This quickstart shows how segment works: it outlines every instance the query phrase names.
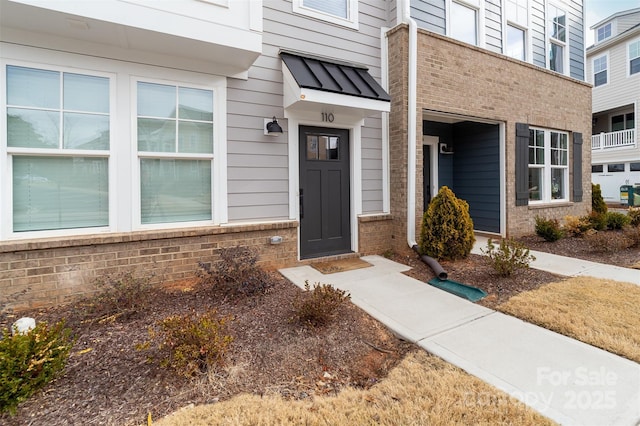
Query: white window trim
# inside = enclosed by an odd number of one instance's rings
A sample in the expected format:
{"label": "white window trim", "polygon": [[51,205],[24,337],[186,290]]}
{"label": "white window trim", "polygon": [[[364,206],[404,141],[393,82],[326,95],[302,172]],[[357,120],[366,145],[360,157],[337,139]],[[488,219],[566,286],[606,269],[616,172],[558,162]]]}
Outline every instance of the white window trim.
{"label": "white window trim", "polygon": [[0,173],[6,177],[0,187],[0,219],[0,240],[7,240],[65,236],[74,235],[85,235],[113,231],[116,220],[116,200],[111,189],[108,195],[109,225],[97,227],[13,232],[13,174],[11,157],[14,153],[22,156],[69,157],[89,157],[106,158],[109,166],[108,173],[108,180],[110,189],[117,172],[112,166],[114,154],[114,118],[116,109],[115,105],[116,99],[115,74],[111,73],[77,68],[72,68],[68,66],[52,65],[20,60],[9,60],[1,59],[0,64],[0,79],[2,87],[0,93],[0,128],[6,129],[7,120],[6,67],[13,66],[31,68],[66,73],[80,74],[108,78],[109,82],[109,103],[110,133],[109,150],[86,150],[39,148],[22,148],[8,147],[6,131],[0,135]]}
{"label": "white window trim", "polygon": [[451,27],[451,3],[454,2],[466,7],[476,10],[476,24],[477,28],[476,31],[477,47],[483,48],[486,46],[485,27],[485,15],[484,0],[480,0],[478,3],[468,0],[446,0],[445,21],[445,30],[447,36],[453,38],[451,35],[452,28]]}
{"label": "white window trim", "polygon": [[631,58],[629,52],[630,45],[636,43],[640,43],[640,37],[635,39],[628,42],[625,47],[626,51],[625,53],[626,59],[625,65],[627,78],[631,78],[640,77],[640,72],[633,74],[630,73],[630,63],[632,59],[637,59],[635,58]]}
{"label": "white window trim", "polygon": [[502,7],[504,11],[503,16],[503,21],[502,30],[503,34],[502,47],[503,54],[508,56],[506,52],[507,38],[507,27],[510,26],[523,30],[525,34],[525,57],[524,61],[530,63],[532,62],[533,43],[530,29],[531,27],[531,2],[527,0],[527,26],[525,27],[521,24],[511,21],[506,18],[507,14],[506,11],[507,5],[506,0],[503,0]]}
{"label": "white window trim", "polygon": [[358,0],[346,0],[348,3],[347,12],[348,16],[346,19],[307,7],[303,5],[303,0],[292,0],[292,9],[294,13],[335,24],[353,29],[359,29],[358,14]]}
{"label": "white window trim", "polygon": [[[609,53],[608,51],[596,57],[593,57],[591,61],[591,82],[594,86],[594,89],[602,87],[609,85],[610,81],[610,60]],[[595,61],[601,58],[606,56],[606,61],[607,67],[605,71],[607,76],[606,83],[599,86],[595,86]]]}
{"label": "white window trim", "polygon": [[551,43],[558,45],[563,47],[563,70],[562,75],[570,76],[570,61],[569,28],[569,22],[568,18],[569,16],[565,5],[551,2],[547,2],[545,10],[549,10],[549,6],[553,6],[564,12],[566,18],[565,25],[565,36],[566,40],[564,42],[549,36],[549,30],[550,20],[545,16],[545,31],[546,45],[545,56],[546,68],[550,70],[549,58],[549,52]]}
{"label": "white window trim", "polygon": [[[226,118],[227,82],[225,77],[140,64],[126,63],[119,61],[60,52],[53,54],[50,50],[20,46],[0,44],[3,48],[3,56],[0,60],[0,128],[6,129],[6,65],[12,65],[41,69],[110,77],[110,116],[109,185],[109,225],[105,227],[82,228],[21,232],[12,233],[12,179],[1,179],[0,188],[0,241],[56,237],[66,237],[95,234],[129,232],[145,229],[179,229],[202,225],[206,226],[225,225],[228,221],[227,180],[227,123]],[[185,222],[136,226],[140,219],[131,211],[135,208],[139,211],[139,199],[134,198],[135,186],[139,188],[138,165],[137,139],[133,139],[136,125],[135,85],[131,82],[135,79],[152,82],[157,81],[189,87],[199,87],[214,91],[214,147],[212,169],[212,220],[203,222]],[[5,132],[0,132],[0,175],[11,176],[11,168]],[[80,153],[84,156],[105,156],[106,151],[85,151],[69,150],[57,155],[71,155]],[[30,148],[10,148],[10,152],[22,152]]]}
{"label": "white window trim", "polygon": [[[541,194],[543,195],[541,200],[529,200],[529,205],[538,205],[558,203],[566,203],[570,201],[569,170],[571,163],[571,136],[568,132],[550,129],[534,127],[530,127],[530,130],[544,131],[544,151],[545,165],[533,165],[533,168],[539,168],[543,169],[542,187]],[[555,166],[551,165],[551,132],[567,135],[567,166]],[[552,169],[565,169],[563,194],[565,194],[565,198],[559,199],[555,199],[551,198],[551,191],[548,190],[551,183],[551,173]],[[532,164],[528,164],[528,169],[532,168]]]}
{"label": "white window trim", "polygon": [[[141,76],[132,76],[130,82],[131,118],[131,142],[132,200],[133,230],[170,229],[184,227],[218,225],[227,221],[226,188],[226,143],[217,143],[226,140],[226,123],[224,123],[225,139],[220,139],[220,129],[221,125],[218,112],[226,103],[226,97],[223,105],[218,98],[219,94],[227,91],[208,85],[195,84],[189,82],[145,77]],[[159,84],[209,90],[213,91],[213,128],[214,145],[212,154],[173,153],[153,153],[139,152],[137,145],[137,82]],[[141,223],[140,158],[158,158],[194,160],[203,159],[208,159],[212,161],[211,187],[212,191],[211,200],[212,204],[211,209],[212,219],[204,221],[172,222],[147,224]]]}
{"label": "white window trim", "polygon": [[[595,37],[596,43],[600,43],[604,41],[613,37],[613,22],[609,22],[595,29]],[[611,27],[610,28],[610,35],[601,39],[598,38],[598,34],[599,30],[606,27],[607,26]]]}

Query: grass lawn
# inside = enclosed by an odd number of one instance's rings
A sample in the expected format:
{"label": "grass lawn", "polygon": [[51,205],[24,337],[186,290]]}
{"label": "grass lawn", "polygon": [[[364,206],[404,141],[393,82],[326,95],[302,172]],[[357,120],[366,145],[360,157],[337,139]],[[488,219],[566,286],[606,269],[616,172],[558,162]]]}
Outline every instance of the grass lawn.
{"label": "grass lawn", "polygon": [[640,286],[632,284],[588,277],[578,277],[543,286],[536,290],[525,292],[515,296],[496,308],[500,311],[559,333],[614,353],[640,363]]}
{"label": "grass lawn", "polygon": [[278,396],[241,395],[228,401],[180,410],[154,424],[165,426],[192,425],[298,425],[408,425],[493,424],[542,425],[554,423],[506,394],[457,368],[423,351],[417,351],[408,355],[384,380],[367,390],[345,389],[335,396],[320,396],[310,400],[298,401],[285,400]]}

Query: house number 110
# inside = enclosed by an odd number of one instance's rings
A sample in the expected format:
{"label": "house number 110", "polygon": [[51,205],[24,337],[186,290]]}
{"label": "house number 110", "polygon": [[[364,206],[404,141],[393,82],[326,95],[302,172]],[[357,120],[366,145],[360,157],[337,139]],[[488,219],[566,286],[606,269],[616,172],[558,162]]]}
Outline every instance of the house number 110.
{"label": "house number 110", "polygon": [[333,113],[328,113],[322,112],[321,114],[323,123],[324,122],[332,122],[334,121],[334,117]]}

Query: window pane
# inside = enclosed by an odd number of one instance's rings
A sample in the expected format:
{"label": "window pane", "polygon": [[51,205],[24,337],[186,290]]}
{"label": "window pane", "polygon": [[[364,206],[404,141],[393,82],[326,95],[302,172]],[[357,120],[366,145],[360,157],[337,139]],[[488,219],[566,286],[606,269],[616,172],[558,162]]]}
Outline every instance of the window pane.
{"label": "window pane", "polygon": [[64,109],[84,112],[109,113],[109,81],[107,78],[83,75],[64,73]]}
{"label": "window pane", "polygon": [[552,199],[562,199],[566,198],[565,193],[565,181],[566,169],[552,169],[551,172],[552,173],[551,196]]}
{"label": "window pane", "polygon": [[40,148],[59,148],[59,120],[60,114],[57,112],[34,110],[11,108],[7,108],[7,142],[9,147]]}
{"label": "window pane", "polygon": [[594,86],[599,86],[607,83],[607,74],[606,70],[598,73],[597,72],[594,76]]}
{"label": "window pane", "polygon": [[141,159],[141,220],[143,224],[208,220],[212,220],[211,205],[211,161],[193,160],[179,160]]}
{"label": "window pane", "polygon": [[180,87],[179,90],[179,119],[184,119],[204,121],[213,121],[213,92],[209,90],[204,90]]}
{"label": "window pane", "polygon": [[609,23],[602,27],[598,28],[597,33],[597,37],[598,41],[601,41],[611,36],[611,23]]}
{"label": "window pane", "polygon": [[178,124],[179,146],[178,151],[182,153],[213,153],[213,125],[209,123],[187,122],[180,121]]}
{"label": "window pane", "polygon": [[630,171],[640,171],[640,162],[636,162],[634,163],[630,163]]}
{"label": "window pane", "polygon": [[524,27],[528,27],[528,7],[527,0],[507,0],[506,7],[507,5],[507,19],[512,22],[516,23]]}
{"label": "window pane", "polygon": [[83,114],[75,113],[64,113],[64,127],[63,144],[65,149],[102,150],[109,150],[109,117],[104,115]]}
{"label": "window pane", "polygon": [[592,173],[602,173],[603,171],[603,165],[592,165]]}
{"label": "window pane", "polygon": [[564,47],[553,43],[550,43],[549,58],[549,66],[551,70],[556,72],[563,73],[564,72],[563,68],[564,60]]}
{"label": "window pane", "polygon": [[624,130],[625,123],[624,118],[624,114],[620,115],[614,116],[611,119],[611,127],[612,131],[619,131]]}
{"label": "window pane", "polygon": [[542,200],[542,179],[543,169],[539,168],[529,168],[529,200]]}
{"label": "window pane", "polygon": [[564,11],[550,4],[548,8],[549,20],[549,36],[557,40],[564,42],[566,41],[566,16]]}
{"label": "window pane", "polygon": [[35,157],[13,157],[13,228],[15,232],[108,226],[108,162],[107,158]]}
{"label": "window pane", "polygon": [[137,112],[138,116],[142,116],[162,118],[176,118],[176,87],[172,86],[148,83],[138,82],[138,87]]}
{"label": "window pane", "polygon": [[58,72],[11,66],[7,66],[7,105],[17,106],[60,109],[60,73]]}
{"label": "window pane", "polygon": [[506,54],[511,57],[517,59],[521,60],[525,60],[525,34],[524,30],[508,25],[507,28],[507,41]]}
{"label": "window pane", "polygon": [[477,27],[476,10],[464,6],[452,1],[450,10],[451,14],[451,37],[464,42],[475,45],[477,44]]}
{"label": "window pane", "polygon": [[637,58],[630,61],[630,74],[632,75],[638,73],[640,73],[640,58]]}
{"label": "window pane", "polygon": [[138,118],[138,150],[148,152],[176,152],[176,122],[173,120],[162,120],[156,119]]}
{"label": "window pane", "polygon": [[626,129],[631,129],[635,128],[635,114],[633,113],[630,113],[626,114],[626,125],[625,123]]}
{"label": "window pane", "polygon": [[619,163],[617,164],[608,164],[607,170],[609,171],[607,172],[613,173],[624,172],[624,165],[623,163]]}
{"label": "window pane", "polygon": [[349,0],[303,0],[303,6],[320,11],[325,13],[343,18],[348,18],[348,13],[347,8]]}

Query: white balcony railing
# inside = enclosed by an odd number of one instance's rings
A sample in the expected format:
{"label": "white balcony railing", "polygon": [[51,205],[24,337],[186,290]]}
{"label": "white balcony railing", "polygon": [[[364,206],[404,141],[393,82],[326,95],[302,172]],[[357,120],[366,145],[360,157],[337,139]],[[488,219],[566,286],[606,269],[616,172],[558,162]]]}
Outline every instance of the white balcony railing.
{"label": "white balcony railing", "polygon": [[636,147],[636,129],[628,129],[619,131],[606,133],[601,133],[597,135],[593,135],[591,139],[592,150],[602,150],[621,147]]}

